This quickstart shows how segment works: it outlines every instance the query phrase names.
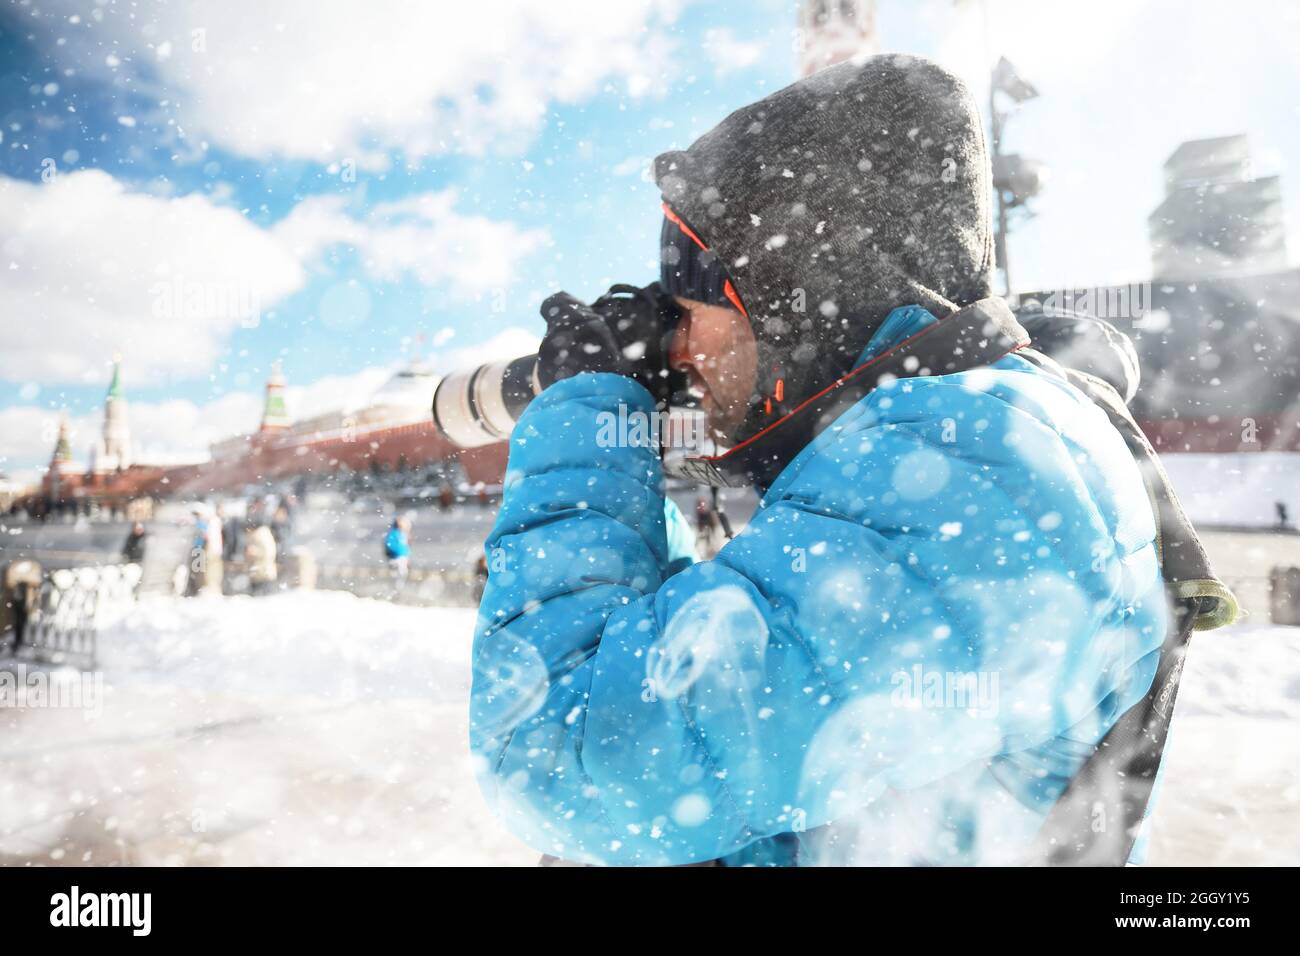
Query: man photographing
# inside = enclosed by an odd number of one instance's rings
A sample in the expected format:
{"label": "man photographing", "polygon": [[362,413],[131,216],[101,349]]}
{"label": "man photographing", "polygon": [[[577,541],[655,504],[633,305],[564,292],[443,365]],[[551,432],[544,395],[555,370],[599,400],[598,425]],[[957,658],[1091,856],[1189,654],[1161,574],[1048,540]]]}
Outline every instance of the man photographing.
{"label": "man photographing", "polygon": [[[1151,690],[1169,624],[1153,509],[1137,462],[1105,412],[1062,374],[1017,353],[1027,342],[1002,300],[991,299],[990,174],[978,112],[962,82],[928,60],[886,56],[829,68],[734,113],[685,151],[662,154],[654,166],[664,205],[659,304],[614,319],[565,295],[549,298],[537,376],[544,387],[513,430],[502,509],[486,544],[489,573],[476,633],[470,733],[484,791],[505,824],[532,847],[569,861],[621,864],[1009,863],[1026,860],[1049,812],[1107,731]],[[597,442],[597,417],[625,407],[648,414],[668,401],[674,375],[684,375],[717,437],[733,451],[701,465],[723,479],[744,473],[764,494],[754,519],[713,559],[684,568],[666,533],[662,466],[656,448]]]}

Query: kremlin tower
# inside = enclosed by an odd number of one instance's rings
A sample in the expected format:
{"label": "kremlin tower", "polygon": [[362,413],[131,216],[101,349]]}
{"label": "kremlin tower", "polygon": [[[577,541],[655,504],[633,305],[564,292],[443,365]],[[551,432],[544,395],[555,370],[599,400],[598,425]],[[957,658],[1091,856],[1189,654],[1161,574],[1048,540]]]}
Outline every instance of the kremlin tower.
{"label": "kremlin tower", "polygon": [[800,75],[805,77],[821,69],[859,55],[866,56],[878,51],[875,0],[803,0],[798,19]]}
{"label": "kremlin tower", "polygon": [[66,414],[60,420],[56,444],[50,464],[50,472],[57,474],[65,474],[72,470],[73,466]]}
{"label": "kremlin tower", "polygon": [[60,419],[56,444],[43,484],[47,497],[58,498],[69,485],[69,478],[74,486],[79,479],[73,474],[76,470],[72,460],[71,445],[68,430],[66,412]]}
{"label": "kremlin tower", "polygon": [[130,434],[127,418],[127,409],[121,377],[120,357],[115,357],[111,382],[105,401],[103,432],[91,453],[91,471],[95,474],[109,474],[125,470],[132,465]]}
{"label": "kremlin tower", "polygon": [[263,434],[286,431],[291,425],[284,397],[285,382],[281,369],[281,364],[279,360],[273,362],[271,374],[267,381],[263,414],[259,432]]}

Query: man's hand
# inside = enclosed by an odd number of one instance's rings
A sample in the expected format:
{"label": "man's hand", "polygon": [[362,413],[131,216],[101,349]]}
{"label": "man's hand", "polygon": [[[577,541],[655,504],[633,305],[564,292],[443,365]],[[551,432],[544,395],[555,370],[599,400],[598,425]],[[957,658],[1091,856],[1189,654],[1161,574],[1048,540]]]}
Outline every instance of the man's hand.
{"label": "man's hand", "polygon": [[675,303],[656,284],[643,289],[627,286],[616,286],[590,306],[564,292],[553,294],[542,303],[541,313],[549,326],[538,353],[538,376],[543,387],[583,372],[606,372],[631,377],[646,387],[658,403],[666,404],[671,394],[670,377],[667,365],[667,347],[680,313]]}

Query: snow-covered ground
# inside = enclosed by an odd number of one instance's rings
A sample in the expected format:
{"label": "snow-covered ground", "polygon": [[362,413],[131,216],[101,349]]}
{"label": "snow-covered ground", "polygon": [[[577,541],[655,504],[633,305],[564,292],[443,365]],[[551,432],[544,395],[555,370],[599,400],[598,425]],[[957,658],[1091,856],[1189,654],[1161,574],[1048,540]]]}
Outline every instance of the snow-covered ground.
{"label": "snow-covered ground", "polygon": [[263,598],[147,598],[99,642],[105,692],[99,713],[51,709],[0,709],[0,864],[65,862],[163,864],[532,864],[539,857],[496,826],[477,791],[468,759],[467,707],[472,610],[415,608],[323,591],[287,593]]}
{"label": "snow-covered ground", "polygon": [[1300,628],[1242,624],[1193,636],[1179,693],[1148,863],[1155,865],[1300,865]]}
{"label": "snow-covered ground", "polygon": [[[231,864],[533,864],[538,856],[496,827],[473,782],[465,735],[472,611],[398,606],[335,592],[296,592],[264,598],[148,598],[101,638],[102,705],[91,710],[0,708],[0,864],[48,863]],[[1241,627],[1197,636],[1189,658],[1150,857],[1150,863],[1300,863],[1300,628]]]}

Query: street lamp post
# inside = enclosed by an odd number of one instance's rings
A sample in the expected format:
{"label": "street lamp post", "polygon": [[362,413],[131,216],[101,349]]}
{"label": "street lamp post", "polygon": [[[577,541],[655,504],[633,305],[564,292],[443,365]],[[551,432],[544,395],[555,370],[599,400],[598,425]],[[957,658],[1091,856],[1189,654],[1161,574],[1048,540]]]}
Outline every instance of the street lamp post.
{"label": "street lamp post", "polygon": [[[1040,191],[1046,171],[1040,162],[1016,155],[1002,153],[1002,139],[1007,118],[1022,104],[1038,96],[1037,90],[1020,76],[1010,62],[1003,56],[994,68],[990,85],[989,108],[992,133],[991,139],[993,184],[997,200],[997,216],[995,232],[996,265],[1003,271],[1004,295],[1011,295],[1012,283],[1008,257],[1007,240],[1010,210],[1023,206]],[[1011,104],[1004,109],[999,106],[999,95]]]}

